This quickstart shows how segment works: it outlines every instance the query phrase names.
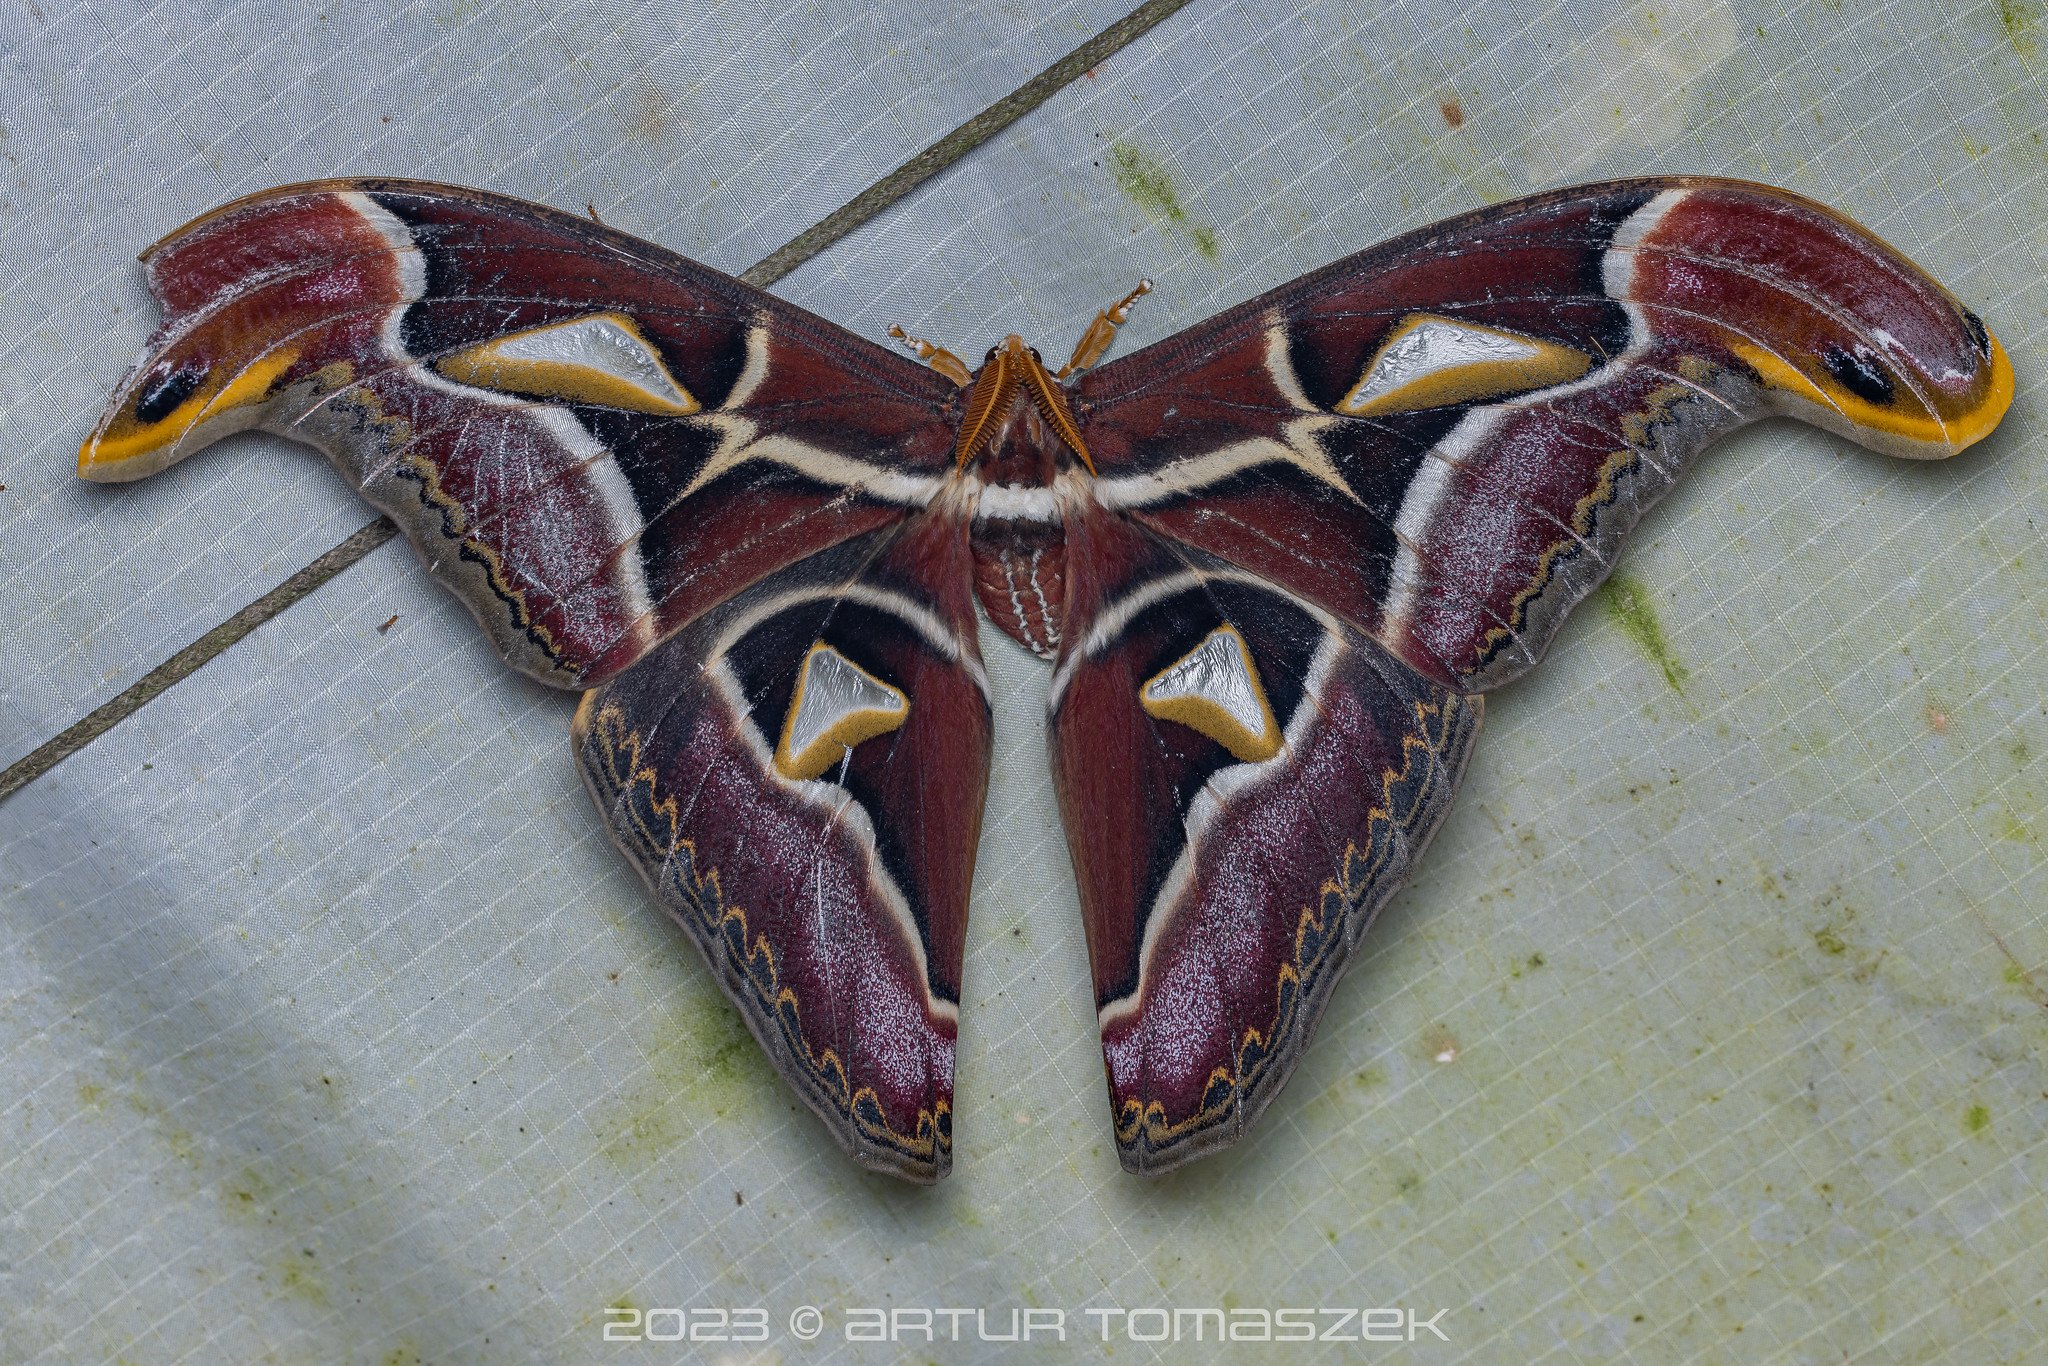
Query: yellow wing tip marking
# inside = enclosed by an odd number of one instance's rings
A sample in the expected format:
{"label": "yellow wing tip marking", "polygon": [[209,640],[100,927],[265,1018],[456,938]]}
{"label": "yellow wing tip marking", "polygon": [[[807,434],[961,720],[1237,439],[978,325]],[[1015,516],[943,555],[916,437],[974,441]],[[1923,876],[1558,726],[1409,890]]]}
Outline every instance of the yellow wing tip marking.
{"label": "yellow wing tip marking", "polygon": [[1592,358],[1578,349],[1531,335],[1423,312],[1406,314],[1366,362],[1353,386],[1334,408],[1340,415],[1370,417],[1434,408],[1543,388],[1577,379],[1592,367]]}
{"label": "yellow wing tip marking", "polygon": [[2009,356],[1999,340],[1987,330],[1986,335],[1990,348],[1990,377],[1984,397],[1966,413],[1962,421],[1951,428],[1957,452],[1984,438],[1999,425],[2015,397],[2016,380]]}
{"label": "yellow wing tip marking", "polygon": [[436,362],[434,368],[449,380],[495,391],[520,393],[662,416],[688,416],[702,411],[702,405],[670,371],[656,348],[628,315],[614,311],[592,314],[508,333],[452,353]]}
{"label": "yellow wing tip marking", "polygon": [[2008,353],[1997,338],[1986,331],[1990,354],[1979,394],[1951,417],[1932,412],[1920,403],[1892,407],[1879,405],[1852,392],[1831,378],[1818,380],[1774,351],[1746,342],[1734,342],[1730,349],[1759,375],[1765,386],[1839,415],[1842,420],[1887,442],[1885,449],[1908,458],[1941,459],[1956,455],[1990,434],[1999,425],[2015,397],[2015,377]]}
{"label": "yellow wing tip marking", "polygon": [[132,381],[117,392],[107,416],[81,446],[78,458],[79,477],[98,482],[117,482],[141,478],[174,462],[173,448],[200,425],[240,409],[255,407],[268,398],[275,382],[297,358],[297,350],[286,348],[268,353],[238,371],[223,384],[203,383],[164,417],[151,422],[138,422],[133,414],[136,384]]}
{"label": "yellow wing tip marking", "polygon": [[[900,728],[908,717],[909,698],[899,689],[878,678],[821,640],[813,643],[804,655],[773,757],[774,767],[784,777],[797,782],[819,779],[861,743]],[[818,692],[836,689],[838,696],[819,700]],[[818,707],[833,709],[820,725]]]}
{"label": "yellow wing tip marking", "polygon": [[[1226,622],[1208,634],[1203,641],[1141,685],[1140,706],[1151,717],[1181,724],[1218,743],[1242,763],[1262,762],[1280,753],[1284,739],[1244,639],[1234,626]],[[1255,712],[1256,725],[1232,707],[1228,689],[1234,685],[1244,691],[1236,700],[1242,710]],[[1235,678],[1214,676],[1216,665],[1227,662]]]}

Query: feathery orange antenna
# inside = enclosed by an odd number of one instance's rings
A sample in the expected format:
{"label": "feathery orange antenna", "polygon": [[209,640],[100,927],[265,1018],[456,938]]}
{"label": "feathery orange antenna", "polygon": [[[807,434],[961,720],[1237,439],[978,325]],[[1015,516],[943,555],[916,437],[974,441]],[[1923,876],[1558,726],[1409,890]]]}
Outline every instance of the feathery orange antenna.
{"label": "feathery orange antenna", "polygon": [[1030,360],[1019,339],[1012,335],[1003,345],[992,349],[967,397],[966,409],[959,426],[956,444],[956,468],[963,468],[977,456],[995,430],[995,424],[1007,415],[1012,401],[1023,379],[1017,359]]}

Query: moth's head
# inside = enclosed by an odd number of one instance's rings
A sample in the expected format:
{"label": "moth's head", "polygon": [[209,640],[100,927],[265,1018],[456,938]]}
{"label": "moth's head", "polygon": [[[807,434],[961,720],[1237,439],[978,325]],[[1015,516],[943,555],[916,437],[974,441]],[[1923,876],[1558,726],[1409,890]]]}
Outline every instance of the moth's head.
{"label": "moth's head", "polygon": [[1005,356],[1012,364],[1027,361],[1043,369],[1043,361],[1039,352],[1026,344],[1020,335],[1012,333],[1007,335],[1000,343],[989,348],[984,358],[984,366],[996,360],[999,355]]}

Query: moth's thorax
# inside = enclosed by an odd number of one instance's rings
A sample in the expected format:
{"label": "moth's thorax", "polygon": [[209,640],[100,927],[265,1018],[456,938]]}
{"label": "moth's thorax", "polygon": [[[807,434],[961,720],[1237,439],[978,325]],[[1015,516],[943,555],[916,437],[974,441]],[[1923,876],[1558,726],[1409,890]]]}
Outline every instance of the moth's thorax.
{"label": "moth's thorax", "polygon": [[975,497],[972,544],[977,592],[985,611],[998,627],[1044,658],[1056,656],[1064,623],[1066,551],[1061,505],[1063,491],[1085,474],[1077,430],[1063,389],[1016,336],[992,351],[967,394],[961,452],[970,462],[964,472]]}

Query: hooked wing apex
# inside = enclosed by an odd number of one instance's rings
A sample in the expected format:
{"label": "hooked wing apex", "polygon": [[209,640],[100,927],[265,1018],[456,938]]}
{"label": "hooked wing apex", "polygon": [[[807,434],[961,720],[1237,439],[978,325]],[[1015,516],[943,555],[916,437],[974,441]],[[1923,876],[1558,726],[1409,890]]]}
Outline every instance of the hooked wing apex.
{"label": "hooked wing apex", "polygon": [[1475,211],[1365,250],[1080,379],[1081,425],[1102,475],[1096,496],[1162,534],[1263,576],[1342,616],[1432,679],[1465,692],[1487,691],[1532,667],[1569,610],[1610,571],[1625,534],[1712,440],[1762,416],[1790,414],[1890,455],[1933,459],[1954,454],[1992,431],[2013,397],[2011,362],[1978,317],[1903,256],[1843,216],[1792,193],[1733,180],[1658,177],[1568,188]]}
{"label": "hooked wing apex", "polygon": [[232,432],[255,427],[317,446],[369,501],[397,521],[434,574],[471,608],[509,664],[554,686],[588,687],[617,675],[670,633],[765,575],[841,540],[897,522],[930,500],[949,468],[951,385],[931,371],[723,274],[579,217],[485,192],[406,180],[333,180],[279,188],[215,209],[149,250],[146,270],[167,318],[79,454],[80,475],[105,482],[143,478]]}

